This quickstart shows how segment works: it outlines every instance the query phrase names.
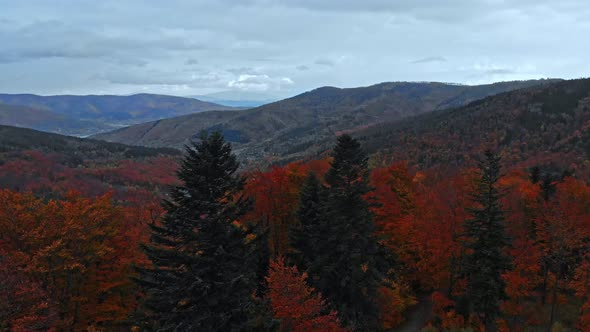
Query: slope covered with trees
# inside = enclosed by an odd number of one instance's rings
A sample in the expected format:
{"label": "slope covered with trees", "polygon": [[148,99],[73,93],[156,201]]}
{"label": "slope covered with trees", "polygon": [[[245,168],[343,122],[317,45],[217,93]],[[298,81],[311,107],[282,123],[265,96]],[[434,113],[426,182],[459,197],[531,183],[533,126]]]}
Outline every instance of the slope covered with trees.
{"label": "slope covered with trees", "polygon": [[162,193],[167,185],[175,183],[174,171],[177,166],[177,160],[181,152],[174,149],[154,149],[142,147],[133,147],[124,145],[52,134],[28,129],[5,126],[0,126],[0,187],[13,190],[34,192],[37,196],[50,197],[58,197],[73,189],[89,197],[101,195],[113,190],[115,199],[135,199],[140,197],[151,200],[154,196]]}
{"label": "slope covered with trees", "polygon": [[390,160],[408,160],[423,168],[441,164],[457,166],[467,165],[486,149],[491,149],[502,152],[505,156],[503,160],[504,164],[530,166],[535,163],[555,163],[562,167],[577,166],[580,172],[585,172],[585,161],[589,159],[590,143],[590,78],[558,82],[548,85],[504,93],[474,102],[464,107],[439,111],[398,122],[380,125],[353,133],[371,152],[379,154],[383,158]]}
{"label": "slope covered with trees", "polygon": [[330,147],[333,139],[338,133],[388,121],[396,120],[440,109],[464,105],[472,101],[502,92],[553,82],[553,80],[534,80],[529,81],[506,82],[477,86],[469,86],[438,83],[410,83],[406,82],[384,83],[366,87],[343,89],[331,87],[322,87],[297,96],[241,112],[218,114],[202,113],[129,127],[94,136],[99,139],[127,144],[160,147],[180,147],[189,140],[195,138],[201,130],[212,131],[221,131],[225,138],[233,144],[237,154],[244,162],[259,161],[264,158],[271,160],[291,160],[322,151]]}

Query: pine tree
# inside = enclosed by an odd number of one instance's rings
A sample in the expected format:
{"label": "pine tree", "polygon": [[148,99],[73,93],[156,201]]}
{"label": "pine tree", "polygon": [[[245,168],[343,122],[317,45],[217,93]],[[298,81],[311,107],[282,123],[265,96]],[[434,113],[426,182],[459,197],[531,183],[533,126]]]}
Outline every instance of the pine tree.
{"label": "pine tree", "polygon": [[307,269],[314,260],[319,247],[322,236],[324,223],[322,222],[323,210],[322,204],[324,200],[323,197],[325,189],[315,174],[311,173],[307,178],[302,187],[300,195],[300,205],[297,214],[299,225],[294,225],[290,232],[291,250],[288,255],[291,264],[296,266],[302,271],[306,271]]}
{"label": "pine tree", "polygon": [[323,225],[315,258],[308,270],[311,277],[310,283],[327,298],[330,303],[336,305],[343,323],[355,330],[362,331],[374,331],[378,329],[378,307],[376,301],[377,288],[382,285],[389,268],[384,256],[384,250],[379,244],[374,234],[374,226],[366,195],[372,190],[368,184],[368,158],[358,142],[348,135],[343,135],[338,138],[338,142],[334,150],[331,166],[325,177],[328,187],[321,220]]}
{"label": "pine tree", "polygon": [[504,249],[510,244],[505,231],[503,210],[500,201],[500,194],[496,186],[500,176],[500,158],[490,151],[486,151],[484,161],[479,164],[480,174],[476,181],[476,187],[470,198],[475,206],[468,210],[471,216],[465,223],[465,232],[466,240],[464,244],[468,252],[463,270],[467,279],[468,287],[465,296],[470,305],[471,310],[481,318],[485,325],[486,331],[495,331],[495,320],[500,312],[499,303],[506,298],[505,285],[502,274],[510,268],[510,258],[504,253]]}
{"label": "pine tree", "polygon": [[203,134],[200,141],[186,148],[186,155],[177,174],[182,184],[172,189],[169,200],[164,200],[163,205],[167,212],[161,224],[152,226],[150,244],[144,245],[143,249],[153,266],[139,269],[138,283],[143,287],[146,296],[137,314],[139,326],[144,330],[165,331],[242,331],[248,326],[249,312],[254,306],[252,294],[256,291],[255,273],[256,267],[249,257],[253,257],[251,246],[247,241],[247,232],[235,223],[236,219],[245,213],[249,205],[247,201],[235,197],[244,184],[243,178],[235,174],[239,165],[228,144],[218,132],[210,135]]}

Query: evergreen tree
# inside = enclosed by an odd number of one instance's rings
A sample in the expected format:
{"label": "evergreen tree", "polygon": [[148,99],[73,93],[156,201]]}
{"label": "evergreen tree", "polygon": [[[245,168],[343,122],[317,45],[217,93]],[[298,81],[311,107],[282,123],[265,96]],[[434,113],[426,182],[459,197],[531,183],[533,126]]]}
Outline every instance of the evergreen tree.
{"label": "evergreen tree", "polygon": [[235,224],[235,220],[246,212],[249,203],[235,196],[242,188],[244,181],[242,177],[235,175],[239,165],[228,144],[219,133],[202,134],[200,142],[186,148],[186,155],[177,174],[182,184],[172,189],[170,199],[163,202],[166,213],[161,225],[152,226],[150,244],[142,246],[153,266],[139,269],[138,283],[143,287],[146,296],[137,314],[139,324],[142,330],[167,331],[240,331],[247,329],[250,311],[255,309],[252,294],[256,291],[255,273],[256,268],[252,258],[252,244],[246,241],[247,231]]}
{"label": "evergreen tree", "polygon": [[297,266],[300,271],[306,271],[310,265],[314,260],[320,246],[320,241],[325,230],[321,228],[325,225],[322,221],[323,211],[323,197],[325,189],[315,174],[311,173],[307,178],[302,187],[300,197],[300,205],[297,214],[299,225],[294,225],[290,232],[291,251],[289,253],[290,264]]}
{"label": "evergreen tree", "polygon": [[[372,190],[368,184],[368,158],[358,142],[348,135],[341,135],[334,150],[331,166],[325,177],[328,186],[325,201],[322,205],[321,231],[315,258],[309,267],[310,281],[337,309],[344,324],[357,331],[374,331],[378,329],[378,307],[376,303],[377,288],[382,285],[389,268],[384,255],[384,251],[374,235],[374,226],[369,203],[364,197]],[[302,210],[301,216],[305,216]]]}
{"label": "evergreen tree", "polygon": [[252,242],[255,251],[256,267],[255,273],[256,291],[255,295],[259,298],[263,298],[265,296],[267,289],[267,283],[266,279],[270,266],[271,254],[269,244],[269,232],[268,228],[262,229],[261,223],[254,226],[255,232],[257,235]]}
{"label": "evergreen tree", "polygon": [[466,240],[464,244],[468,252],[463,270],[467,279],[468,287],[465,295],[470,305],[470,309],[481,318],[485,325],[486,331],[495,331],[495,320],[500,312],[499,306],[501,301],[506,299],[505,283],[501,275],[510,268],[510,258],[504,253],[504,249],[510,244],[505,231],[503,210],[499,201],[500,194],[496,186],[500,176],[500,158],[490,151],[486,151],[484,161],[479,164],[480,174],[475,183],[476,187],[470,198],[475,206],[469,210],[471,218],[465,221],[465,230]]}

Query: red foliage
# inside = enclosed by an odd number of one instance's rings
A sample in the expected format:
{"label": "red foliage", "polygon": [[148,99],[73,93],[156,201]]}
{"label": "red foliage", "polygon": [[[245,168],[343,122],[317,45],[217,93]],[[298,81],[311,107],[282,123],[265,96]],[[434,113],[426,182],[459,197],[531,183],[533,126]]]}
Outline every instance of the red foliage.
{"label": "red foliage", "polygon": [[300,274],[296,267],[292,267],[286,266],[282,257],[278,257],[277,259],[271,262],[269,274],[267,278],[268,286],[268,294],[275,317],[281,320],[280,331],[307,332],[347,331],[340,327],[336,311],[327,312],[326,304],[320,294],[315,294],[314,289],[307,285],[307,273]]}
{"label": "red foliage", "polygon": [[[10,277],[25,278],[30,295],[42,299],[34,306],[25,306],[16,313],[10,324],[28,324],[24,319],[31,316],[30,312],[38,311],[41,306],[57,313],[51,327],[62,329],[84,330],[92,325],[106,324],[126,318],[135,305],[134,287],[129,280],[130,266],[137,249],[137,241],[130,232],[133,228],[123,220],[124,212],[111,204],[111,194],[94,199],[87,199],[74,192],[68,193],[63,201],[52,200],[45,202],[28,194],[18,194],[3,189],[0,193],[0,235],[3,251],[2,264],[10,264]],[[13,292],[23,292],[22,285],[17,283],[13,288]]]}
{"label": "red foliage", "polygon": [[249,174],[249,180],[245,189],[245,194],[254,200],[254,208],[244,219],[262,223],[265,227],[269,227],[269,244],[273,257],[286,254],[289,244],[289,230],[297,222],[296,211],[299,205],[299,195],[302,184],[309,173],[313,171],[320,176],[328,169],[329,165],[327,161],[314,161],[307,163],[292,163],[282,167],[273,167],[267,172],[256,171]]}

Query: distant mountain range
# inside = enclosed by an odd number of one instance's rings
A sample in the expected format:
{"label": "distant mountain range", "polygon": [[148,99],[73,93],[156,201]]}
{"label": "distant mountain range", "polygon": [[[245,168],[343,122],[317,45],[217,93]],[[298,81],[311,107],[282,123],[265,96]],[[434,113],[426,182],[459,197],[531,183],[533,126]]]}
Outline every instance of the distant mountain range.
{"label": "distant mountain range", "polygon": [[17,126],[70,135],[81,136],[89,135],[126,126],[160,119],[213,110],[236,110],[234,108],[190,98],[148,94],[140,94],[128,96],[97,95],[77,96],[68,95],[58,96],[41,96],[29,94],[0,94],[0,124]]}
{"label": "distant mountain range", "polygon": [[366,87],[347,89],[324,87],[290,98],[240,112],[205,112],[136,125],[106,133],[98,134],[94,138],[127,144],[155,147],[181,147],[203,130],[209,131],[220,130],[227,140],[233,143],[236,151],[243,160],[253,162],[265,161],[270,162],[292,160],[319,153],[332,143],[333,137],[340,132],[355,131],[387,122],[395,121],[438,110],[462,106],[476,100],[500,93],[533,86],[549,84],[557,80],[533,80],[527,81],[504,82],[486,85],[472,86],[437,83],[410,83],[406,82],[384,83]]}
{"label": "distant mountain range", "polygon": [[[349,132],[358,139],[370,153],[374,163],[390,164],[395,161],[406,161],[421,168],[441,166],[448,167],[472,165],[485,149],[490,148],[500,152],[504,163],[513,166],[530,167],[536,165],[554,166],[558,169],[590,175],[590,79],[563,81],[550,81],[513,91],[501,93],[471,102],[464,106],[437,110],[398,120],[389,121],[366,127],[357,127]],[[65,154],[75,159],[104,160],[119,158],[163,155],[178,156],[179,150],[164,148],[156,149],[68,137],[26,129],[0,126],[0,153],[32,149]],[[315,136],[310,147],[291,145],[285,144],[283,140],[297,140],[299,136],[293,134],[290,139],[279,135],[272,136],[277,147],[285,147],[282,153],[271,149],[274,142],[270,139],[238,143],[239,136],[234,136],[226,130],[226,137],[233,142],[237,151],[247,163],[254,156],[267,157],[266,162],[281,162],[323,156],[334,145],[334,136]],[[179,146],[173,144],[171,132],[183,133],[185,122],[189,128],[199,124],[190,122],[197,116],[189,115],[183,117],[153,122],[149,125],[134,126],[117,132],[121,140],[136,139],[139,128],[149,135],[158,135],[164,137],[157,142],[162,146]],[[200,112],[201,127],[212,128],[218,123],[231,123],[239,112]],[[306,98],[317,94],[317,90],[309,93]],[[251,111],[241,111],[245,114]]]}
{"label": "distant mountain range", "polygon": [[194,96],[194,98],[201,100],[232,107],[252,108],[260,106],[283,99],[280,95],[240,91],[223,91],[204,95]]}

